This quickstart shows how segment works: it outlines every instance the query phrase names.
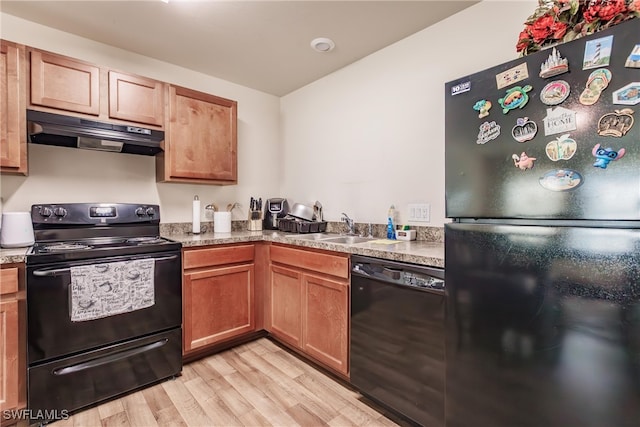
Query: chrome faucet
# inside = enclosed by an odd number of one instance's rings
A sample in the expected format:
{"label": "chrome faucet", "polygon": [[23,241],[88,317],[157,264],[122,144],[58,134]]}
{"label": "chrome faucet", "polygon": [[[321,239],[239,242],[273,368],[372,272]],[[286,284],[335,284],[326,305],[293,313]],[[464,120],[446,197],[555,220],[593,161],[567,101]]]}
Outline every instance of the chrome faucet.
{"label": "chrome faucet", "polygon": [[345,222],[345,223],[347,227],[347,235],[355,235],[354,224],[354,223],[353,219],[349,218],[349,217],[346,213],[342,213],[343,217],[342,215],[341,221]]}

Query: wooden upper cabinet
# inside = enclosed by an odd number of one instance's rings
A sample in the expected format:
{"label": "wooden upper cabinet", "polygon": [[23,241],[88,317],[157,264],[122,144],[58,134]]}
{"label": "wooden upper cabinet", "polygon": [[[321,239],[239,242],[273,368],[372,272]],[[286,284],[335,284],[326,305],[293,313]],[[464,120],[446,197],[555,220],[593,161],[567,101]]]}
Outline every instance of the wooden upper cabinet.
{"label": "wooden upper cabinet", "polygon": [[47,112],[55,112],[82,117],[86,117],[90,120],[119,123],[131,123],[163,129],[165,120],[165,93],[167,84],[148,78],[109,69],[69,57],[29,48],[30,58],[30,89],[29,108]]}
{"label": "wooden upper cabinet", "polygon": [[31,71],[31,91],[30,104],[97,116],[100,112],[100,70],[97,66],[63,56],[32,50],[30,63]]}
{"label": "wooden upper cabinet", "polygon": [[159,126],[162,126],[164,122],[164,83],[155,80],[114,71],[109,71],[109,117],[111,118]]}
{"label": "wooden upper cabinet", "polygon": [[164,155],[157,158],[158,181],[194,182],[224,184],[237,184],[237,102],[205,93],[171,85],[169,89],[169,118],[168,129],[165,139]]}
{"label": "wooden upper cabinet", "polygon": [[25,48],[26,47],[2,40],[0,44],[0,172],[27,175],[28,170],[27,162],[26,120],[25,79],[26,66],[25,61]]}

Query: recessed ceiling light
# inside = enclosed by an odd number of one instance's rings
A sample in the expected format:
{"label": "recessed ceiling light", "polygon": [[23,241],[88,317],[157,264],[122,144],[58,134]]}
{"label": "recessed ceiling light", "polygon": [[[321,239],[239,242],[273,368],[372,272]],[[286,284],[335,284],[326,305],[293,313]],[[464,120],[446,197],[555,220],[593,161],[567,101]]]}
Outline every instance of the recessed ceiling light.
{"label": "recessed ceiling light", "polygon": [[315,51],[322,52],[328,52],[334,49],[335,48],[335,44],[332,39],[322,37],[321,38],[317,38],[311,41],[310,45]]}

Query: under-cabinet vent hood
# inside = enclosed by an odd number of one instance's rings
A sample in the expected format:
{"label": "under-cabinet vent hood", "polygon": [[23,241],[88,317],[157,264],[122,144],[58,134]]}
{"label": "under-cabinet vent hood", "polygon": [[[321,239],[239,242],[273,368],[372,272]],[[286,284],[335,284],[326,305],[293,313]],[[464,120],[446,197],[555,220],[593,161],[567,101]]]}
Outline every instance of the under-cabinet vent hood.
{"label": "under-cabinet vent hood", "polygon": [[27,110],[27,116],[29,139],[31,143],[116,152],[153,156],[162,151],[161,143],[164,139],[164,132],[136,126],[114,124],[87,120],[80,118],[31,110]]}

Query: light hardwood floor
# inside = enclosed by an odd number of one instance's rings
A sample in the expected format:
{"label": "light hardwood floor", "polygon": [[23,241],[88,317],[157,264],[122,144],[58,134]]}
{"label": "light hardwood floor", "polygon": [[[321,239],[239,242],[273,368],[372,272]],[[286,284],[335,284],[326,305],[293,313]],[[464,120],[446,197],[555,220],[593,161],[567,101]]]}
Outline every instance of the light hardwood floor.
{"label": "light hardwood floor", "polygon": [[132,426],[144,427],[161,426],[287,426],[396,426],[406,424],[399,420],[393,421],[381,414],[382,408],[372,409],[359,394],[342,385],[267,339],[263,338],[205,358],[184,366],[182,376],[156,385],[75,414],[68,419],[49,424],[55,427]]}

